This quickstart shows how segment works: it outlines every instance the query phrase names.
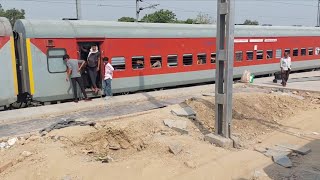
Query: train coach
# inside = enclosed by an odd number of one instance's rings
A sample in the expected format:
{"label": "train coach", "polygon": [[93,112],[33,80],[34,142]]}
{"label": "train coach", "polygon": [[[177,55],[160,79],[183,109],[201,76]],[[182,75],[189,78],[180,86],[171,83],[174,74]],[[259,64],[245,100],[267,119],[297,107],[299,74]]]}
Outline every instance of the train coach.
{"label": "train coach", "polygon": [[7,106],[17,100],[18,91],[16,66],[16,62],[14,44],[14,40],[12,28],[10,23],[8,19],[0,17],[0,107],[3,106]]}
{"label": "train coach", "polygon": [[[109,57],[115,68],[113,86],[113,92],[118,93],[206,82],[213,81],[215,76],[216,41],[215,39],[216,29],[214,25],[159,24],[110,22],[101,21],[65,20],[18,20],[15,24],[14,29],[16,54],[17,58],[19,94],[26,94],[35,101],[46,102],[58,101],[72,98],[72,88],[70,82],[66,82],[66,64],[61,57],[67,53],[74,59],[86,59],[87,54],[82,51],[93,44],[98,46],[102,57]],[[244,70],[248,70],[256,75],[269,74],[279,71],[279,60],[284,52],[289,52],[293,62],[293,70],[313,69],[320,66],[319,60],[320,32],[318,28],[310,27],[243,26],[236,26],[235,35],[235,48],[234,77],[240,77]],[[90,82],[84,70],[83,77],[87,85],[87,90],[90,94]],[[99,74],[103,74],[102,67]],[[99,83],[101,87],[101,77]],[[16,73],[11,72],[12,76]]]}

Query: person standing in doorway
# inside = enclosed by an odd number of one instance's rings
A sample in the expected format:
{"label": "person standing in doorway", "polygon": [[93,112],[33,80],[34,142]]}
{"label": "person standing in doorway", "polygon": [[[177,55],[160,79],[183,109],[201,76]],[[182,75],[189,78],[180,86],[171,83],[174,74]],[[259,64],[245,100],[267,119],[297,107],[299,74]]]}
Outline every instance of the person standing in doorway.
{"label": "person standing in doorway", "polygon": [[[90,101],[90,100],[87,96],[83,83],[80,72],[81,68],[84,66],[85,62],[84,60],[70,59],[69,55],[64,55],[63,58],[64,61],[65,59],[68,68],[67,70],[67,74],[66,81],[69,81],[69,78],[71,78],[72,86],[73,86],[74,102],[78,103],[77,90],[77,82],[85,98],[85,101]],[[80,66],[79,68],[79,64],[81,64]]]}
{"label": "person standing in doorway", "polygon": [[92,90],[96,93],[98,93],[99,89],[98,90],[96,82],[97,78],[98,72],[100,69],[100,52],[98,51],[98,47],[95,45],[94,44],[91,48],[87,59],[88,71],[90,78],[92,86]]}
{"label": "person standing in doorway", "polygon": [[282,57],[280,61],[281,74],[282,82],[283,83],[281,83],[283,87],[286,87],[288,79],[289,79],[289,75],[291,71],[291,57],[290,59],[289,54],[290,53],[286,52],[285,51],[283,59]]}
{"label": "person standing in doorway", "polygon": [[112,95],[111,83],[112,81],[114,68],[113,67],[109,62],[109,58],[108,57],[104,57],[103,59],[105,70],[104,81],[105,85],[104,90],[106,96],[105,98],[106,100],[110,98]]}

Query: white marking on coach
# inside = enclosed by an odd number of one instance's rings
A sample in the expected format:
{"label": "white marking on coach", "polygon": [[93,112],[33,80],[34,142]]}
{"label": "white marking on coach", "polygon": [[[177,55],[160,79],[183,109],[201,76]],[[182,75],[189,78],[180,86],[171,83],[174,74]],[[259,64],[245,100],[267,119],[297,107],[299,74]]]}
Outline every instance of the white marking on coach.
{"label": "white marking on coach", "polygon": [[264,42],[277,42],[277,39],[265,39]]}
{"label": "white marking on coach", "polygon": [[250,42],[256,42],[254,43],[263,42],[263,39],[250,39]]}
{"label": "white marking on coach", "polygon": [[248,43],[250,41],[247,39],[235,39],[234,42],[237,43]]}

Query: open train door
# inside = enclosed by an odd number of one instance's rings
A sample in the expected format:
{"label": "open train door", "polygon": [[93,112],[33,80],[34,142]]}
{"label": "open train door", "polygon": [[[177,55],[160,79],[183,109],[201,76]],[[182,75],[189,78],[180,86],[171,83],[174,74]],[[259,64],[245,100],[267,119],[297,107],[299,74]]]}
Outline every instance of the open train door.
{"label": "open train door", "polygon": [[[103,85],[102,86],[103,78],[103,71],[102,64],[103,66],[102,58],[104,53],[103,48],[104,39],[79,39],[77,40],[78,50],[78,59],[86,61],[86,65],[82,68],[81,75],[83,79],[86,90],[89,96],[93,97],[96,96],[100,96],[102,95],[102,91]],[[98,52],[100,53],[99,58],[99,62],[97,63],[101,66],[97,67],[97,76],[95,80],[96,82],[97,88],[101,90],[96,93],[93,87],[93,79],[94,78],[90,77],[88,62],[88,55],[90,54],[90,50],[92,46],[97,46],[98,48]]]}

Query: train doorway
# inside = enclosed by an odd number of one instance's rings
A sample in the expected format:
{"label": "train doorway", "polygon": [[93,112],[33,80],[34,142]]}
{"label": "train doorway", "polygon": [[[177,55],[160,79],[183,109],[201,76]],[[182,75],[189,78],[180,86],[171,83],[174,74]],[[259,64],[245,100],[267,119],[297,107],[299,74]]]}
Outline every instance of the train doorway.
{"label": "train doorway", "polygon": [[[81,75],[83,79],[86,90],[89,94],[96,96],[99,92],[95,90],[95,85],[101,92],[102,87],[101,64],[102,66],[101,56],[102,52],[101,50],[101,46],[102,42],[96,41],[87,41],[85,42],[79,42],[77,43],[78,47],[78,59],[83,60],[87,61],[86,62],[85,66],[83,67],[81,71]],[[95,75],[93,72],[94,67],[90,67],[88,59],[89,55],[92,56],[92,54],[97,54],[98,60]],[[93,46],[97,46],[97,52],[92,52],[92,48]]]}

